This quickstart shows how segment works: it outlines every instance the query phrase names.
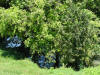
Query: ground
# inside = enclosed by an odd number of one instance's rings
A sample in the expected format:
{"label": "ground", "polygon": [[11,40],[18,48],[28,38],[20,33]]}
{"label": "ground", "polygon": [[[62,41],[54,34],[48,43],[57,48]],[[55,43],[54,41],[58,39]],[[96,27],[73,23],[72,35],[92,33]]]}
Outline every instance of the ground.
{"label": "ground", "polygon": [[27,58],[23,59],[22,56],[14,51],[10,50],[0,49],[0,75],[100,75],[100,66],[87,68],[83,69],[79,71],[74,71],[74,70],[70,68],[66,68],[62,67],[57,69],[54,69],[52,68],[48,70],[49,69],[40,69],[37,65]]}

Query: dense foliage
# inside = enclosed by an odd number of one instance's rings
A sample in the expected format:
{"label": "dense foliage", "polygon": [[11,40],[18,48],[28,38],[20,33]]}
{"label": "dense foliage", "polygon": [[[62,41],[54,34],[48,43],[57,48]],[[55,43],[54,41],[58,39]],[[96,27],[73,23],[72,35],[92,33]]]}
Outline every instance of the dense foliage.
{"label": "dense foliage", "polygon": [[[12,37],[16,35],[20,37],[23,41],[25,45],[25,46],[30,48],[30,53],[33,54],[37,52],[39,54],[44,54],[47,58],[51,59],[50,56],[55,54],[55,55],[59,54],[60,63],[69,66],[80,68],[86,66],[90,66],[92,63],[93,58],[95,54],[99,51],[98,44],[98,40],[97,33],[98,29],[96,29],[96,26],[99,26],[99,18],[97,17],[99,12],[99,7],[98,9],[97,7],[98,3],[93,0],[88,1],[84,0],[83,1],[67,0],[4,0],[0,3],[8,4],[6,7],[0,4],[1,8],[0,9],[0,33],[1,37],[8,37],[8,36]],[[94,6],[90,5],[88,5],[92,3],[90,2],[92,2]],[[89,7],[89,9],[87,5],[91,6]],[[94,8],[97,8],[97,12],[96,9]],[[97,0],[95,1],[100,1],[98,0]],[[92,11],[93,9],[93,13]]]}

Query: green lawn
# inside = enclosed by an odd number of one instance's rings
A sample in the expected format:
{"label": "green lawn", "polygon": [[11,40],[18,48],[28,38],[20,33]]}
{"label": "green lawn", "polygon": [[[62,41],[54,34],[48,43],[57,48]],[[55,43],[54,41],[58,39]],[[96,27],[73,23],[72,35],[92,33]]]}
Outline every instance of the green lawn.
{"label": "green lawn", "polygon": [[41,69],[35,64],[29,60],[27,59],[22,59],[20,54],[18,54],[15,52],[11,51],[7,51],[0,49],[0,75],[100,75],[100,66],[96,67],[92,68],[94,67],[88,68],[86,68],[80,71],[76,72],[70,68],[63,68],[63,67],[58,69],[54,69],[52,68],[48,70],[49,69]]}

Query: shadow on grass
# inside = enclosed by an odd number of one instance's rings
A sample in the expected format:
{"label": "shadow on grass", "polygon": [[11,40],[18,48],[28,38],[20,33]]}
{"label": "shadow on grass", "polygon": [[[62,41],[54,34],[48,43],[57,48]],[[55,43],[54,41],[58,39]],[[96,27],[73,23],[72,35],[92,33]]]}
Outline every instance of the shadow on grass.
{"label": "shadow on grass", "polygon": [[0,47],[1,52],[2,50],[1,56],[5,57],[9,57],[17,60],[24,59],[25,58],[24,54],[23,54],[19,52],[17,52],[17,49],[13,48],[14,49],[9,48],[8,50],[8,48],[4,48]]}

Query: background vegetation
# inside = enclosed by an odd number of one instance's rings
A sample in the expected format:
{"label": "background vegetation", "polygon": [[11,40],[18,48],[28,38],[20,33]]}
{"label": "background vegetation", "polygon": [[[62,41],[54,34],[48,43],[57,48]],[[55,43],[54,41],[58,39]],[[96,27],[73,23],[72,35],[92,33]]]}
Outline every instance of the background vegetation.
{"label": "background vegetation", "polygon": [[29,51],[32,57],[36,52],[39,55],[43,54],[44,55],[50,60],[50,55],[54,54],[59,56],[59,62],[55,61],[57,63],[63,64],[66,66],[70,66],[76,69],[81,69],[79,68],[87,67],[91,66],[95,56],[98,55],[100,48],[99,43],[99,35],[100,19],[99,21],[100,15],[100,1],[98,0],[53,0],[1,0],[0,3],[0,34],[1,38],[4,38],[9,36],[12,37],[17,35],[17,36],[21,38],[25,46],[25,47],[29,48]]}

